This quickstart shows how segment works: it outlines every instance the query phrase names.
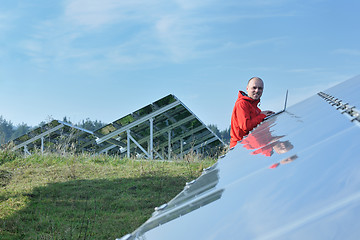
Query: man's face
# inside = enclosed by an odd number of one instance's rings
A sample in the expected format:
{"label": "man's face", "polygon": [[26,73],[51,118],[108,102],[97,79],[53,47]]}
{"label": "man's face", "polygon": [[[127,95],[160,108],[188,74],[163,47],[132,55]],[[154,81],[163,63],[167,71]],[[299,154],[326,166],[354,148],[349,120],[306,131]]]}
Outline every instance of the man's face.
{"label": "man's face", "polygon": [[255,78],[248,83],[246,90],[248,94],[249,97],[255,100],[259,100],[262,95],[263,89],[263,84],[262,80]]}

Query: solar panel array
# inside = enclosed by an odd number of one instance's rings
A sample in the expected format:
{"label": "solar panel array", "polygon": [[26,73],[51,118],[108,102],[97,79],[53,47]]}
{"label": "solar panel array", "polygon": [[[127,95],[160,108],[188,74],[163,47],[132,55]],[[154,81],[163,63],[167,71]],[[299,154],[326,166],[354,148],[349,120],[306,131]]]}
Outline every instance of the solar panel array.
{"label": "solar panel array", "polygon": [[217,136],[178,99],[171,94],[119,119],[93,132],[61,121],[54,120],[19,137],[13,141],[15,145],[14,150],[24,148],[24,151],[30,154],[29,149],[52,149],[61,146],[74,148],[77,152],[83,152],[116,154],[131,157],[137,157],[153,159],[168,159],[176,157],[182,157],[183,155],[193,151],[198,153],[211,154],[216,153],[224,144],[221,139]]}
{"label": "solar panel array", "polygon": [[143,155],[148,158],[172,158],[175,156],[181,156],[192,151],[200,151],[206,154],[210,154],[215,151],[217,147],[223,146],[222,140],[217,136],[204,124],[178,99],[171,94],[113,122],[93,132],[98,138],[96,143],[107,143],[105,147],[99,152],[105,151],[116,152],[120,154],[127,154],[127,156],[139,155]]}
{"label": "solar panel array", "polygon": [[75,126],[68,123],[57,120],[52,120],[52,121],[37,128],[32,130],[25,134],[13,140],[14,145],[16,146],[12,149],[17,150],[23,148],[26,154],[31,154],[30,149],[33,151],[37,149],[43,152],[45,148],[48,151],[64,151],[73,150],[77,152],[96,152],[97,147],[95,143],[95,137],[91,131],[81,128]]}

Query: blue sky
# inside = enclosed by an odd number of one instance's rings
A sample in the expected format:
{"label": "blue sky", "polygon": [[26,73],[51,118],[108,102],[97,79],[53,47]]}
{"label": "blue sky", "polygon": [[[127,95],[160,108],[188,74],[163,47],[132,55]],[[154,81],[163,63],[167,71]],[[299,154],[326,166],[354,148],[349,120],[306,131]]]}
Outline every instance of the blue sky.
{"label": "blue sky", "polygon": [[67,115],[74,124],[85,118],[111,122],[171,93],[175,95],[197,115],[205,124],[216,124],[221,131],[229,126],[231,114],[238,90],[245,89],[247,81],[251,76],[260,76],[265,82],[265,88],[260,108],[278,111],[282,108],[286,89],[289,89],[289,105],[354,76],[360,74],[360,32],[358,28],[360,21],[360,2],[343,0],[255,0],[251,1],[233,0],[151,0],[147,1],[131,0],[60,0],[56,1],[42,0],[27,1],[1,0],[0,9],[0,115],[16,124],[23,123],[34,126],[51,118],[60,119]]}

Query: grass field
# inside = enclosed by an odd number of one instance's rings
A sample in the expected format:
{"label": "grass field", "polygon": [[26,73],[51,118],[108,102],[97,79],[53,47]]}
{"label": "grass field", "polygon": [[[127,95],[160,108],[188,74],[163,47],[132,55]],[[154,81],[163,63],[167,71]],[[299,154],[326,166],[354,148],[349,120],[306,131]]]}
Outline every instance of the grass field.
{"label": "grass field", "polygon": [[215,163],[214,159],[200,160],[193,156],[185,160],[172,162],[123,159],[103,155],[95,156],[83,155],[35,154],[26,158],[7,151],[1,151],[0,159],[0,239],[113,239],[122,236],[133,231],[149,218],[155,207],[167,202],[178,194],[183,188],[186,182],[198,177],[203,169]]}

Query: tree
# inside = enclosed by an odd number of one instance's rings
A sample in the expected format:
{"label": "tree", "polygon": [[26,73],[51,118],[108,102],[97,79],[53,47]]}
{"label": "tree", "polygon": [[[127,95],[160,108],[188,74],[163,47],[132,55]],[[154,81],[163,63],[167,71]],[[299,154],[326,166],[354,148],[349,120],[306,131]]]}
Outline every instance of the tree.
{"label": "tree", "polygon": [[208,125],[208,126],[210,129],[211,130],[221,139],[226,143],[229,143],[230,141],[230,127],[227,129],[220,131],[217,126],[218,125],[212,124]]}
{"label": "tree", "polygon": [[67,123],[71,124],[73,123],[69,120],[71,119],[69,118],[65,116],[65,118],[64,116],[62,121]]}
{"label": "tree", "polygon": [[14,126],[12,122],[7,120],[2,117],[4,116],[0,116],[0,145],[5,143],[10,140],[10,139],[12,135],[14,130]]}
{"label": "tree", "polygon": [[20,123],[22,124],[19,124],[13,132],[12,137],[11,135],[11,140],[16,139],[16,138],[21,136],[27,133],[31,128],[31,127],[24,123]]}
{"label": "tree", "polygon": [[86,120],[82,120],[80,123],[76,124],[79,127],[83,128],[87,130],[94,131],[106,125],[106,124],[102,122],[97,120],[93,121],[88,118]]}

